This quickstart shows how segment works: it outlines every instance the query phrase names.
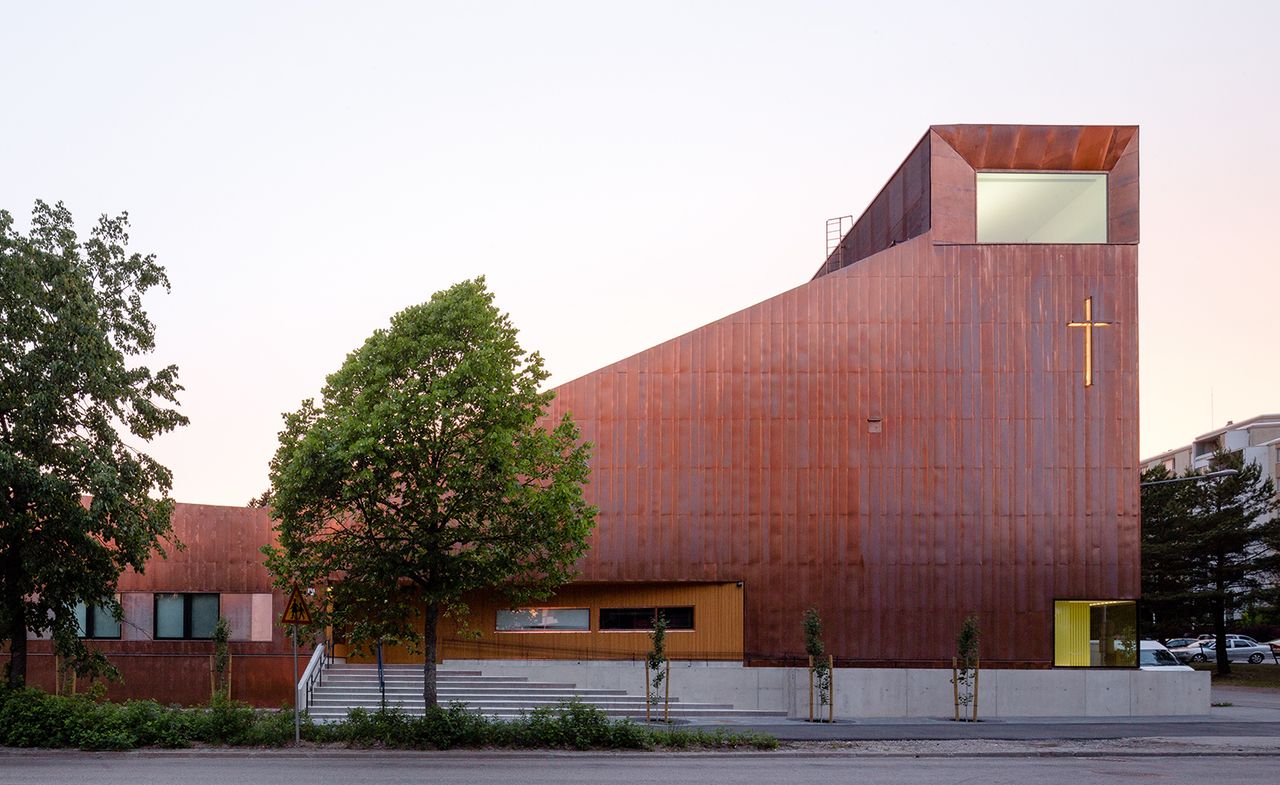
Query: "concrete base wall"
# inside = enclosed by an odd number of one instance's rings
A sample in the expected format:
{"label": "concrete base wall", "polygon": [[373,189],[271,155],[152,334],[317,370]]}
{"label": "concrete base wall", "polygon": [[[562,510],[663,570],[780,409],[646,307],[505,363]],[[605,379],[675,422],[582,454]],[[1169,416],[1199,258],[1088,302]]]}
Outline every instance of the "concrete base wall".
{"label": "concrete base wall", "polygon": [[[1133,670],[992,670],[982,670],[979,680],[979,717],[1080,717],[1196,715],[1209,713],[1210,675],[1206,672],[1156,672]],[[786,712],[793,717],[808,717],[808,674],[804,668],[748,668],[738,663],[681,661],[671,663],[671,694],[686,702],[731,703],[735,708]],[[834,672],[835,713],[838,718],[951,717],[954,712],[950,669],[837,668]],[[526,677],[536,681],[571,682],[585,689],[622,689],[634,694],[644,694],[644,667],[642,662],[596,661],[548,661],[448,660],[445,667],[481,670],[485,675]]]}

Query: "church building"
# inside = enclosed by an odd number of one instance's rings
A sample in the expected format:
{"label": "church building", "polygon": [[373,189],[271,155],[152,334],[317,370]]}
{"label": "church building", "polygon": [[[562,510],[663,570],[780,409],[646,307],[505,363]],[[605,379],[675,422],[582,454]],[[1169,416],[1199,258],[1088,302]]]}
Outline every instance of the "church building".
{"label": "church building", "polygon": [[[804,664],[803,612],[818,609],[838,674],[949,672],[957,633],[966,616],[978,617],[983,667],[1008,672],[1116,672],[1117,685],[1138,669],[1135,601],[1139,595],[1138,348],[1139,133],[1134,126],[938,125],[929,128],[806,283],[558,387],[548,421],[569,412],[593,448],[587,498],[600,512],[578,579],[540,606],[510,608],[497,598],[473,597],[469,636],[441,629],[444,661],[544,663],[637,662],[650,645],[646,632],[658,612],[668,620],[667,648],[674,660],[762,673]],[[193,629],[202,595],[221,598],[222,615],[237,614],[236,634],[257,675],[242,693],[267,704],[289,694],[286,639],[274,621],[282,608],[256,552],[270,534],[264,511],[179,505],[178,525],[189,550],[122,585],[127,628],[136,607],[136,630],[113,645],[159,673],[178,672],[181,653],[206,657],[205,649],[157,632]],[[421,662],[420,656],[389,647],[388,661]]]}

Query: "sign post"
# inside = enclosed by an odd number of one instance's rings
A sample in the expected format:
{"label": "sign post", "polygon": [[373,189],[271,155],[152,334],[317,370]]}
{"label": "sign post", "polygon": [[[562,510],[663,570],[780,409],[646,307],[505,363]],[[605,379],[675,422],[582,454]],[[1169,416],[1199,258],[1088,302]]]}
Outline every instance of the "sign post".
{"label": "sign post", "polygon": [[295,712],[295,745],[300,744],[300,718],[298,702],[298,655],[297,651],[298,635],[297,629],[299,625],[309,625],[311,621],[311,616],[299,588],[295,585],[281,618],[281,623],[292,627],[293,656]]}

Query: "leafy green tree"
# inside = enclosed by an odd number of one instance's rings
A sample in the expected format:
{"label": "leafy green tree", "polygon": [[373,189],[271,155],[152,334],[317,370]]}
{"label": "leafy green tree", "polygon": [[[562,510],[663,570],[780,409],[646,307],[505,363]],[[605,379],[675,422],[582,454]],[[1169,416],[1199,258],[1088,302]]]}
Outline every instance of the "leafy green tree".
{"label": "leafy green tree", "polygon": [[[1276,548],[1280,543],[1280,518],[1273,485],[1256,463],[1245,464],[1240,452],[1219,452],[1211,460],[1211,470],[1234,469],[1238,474],[1216,479],[1143,486],[1143,588],[1147,611],[1166,624],[1207,619],[1214,629],[1218,673],[1230,674],[1226,637],[1227,618],[1264,594],[1272,586],[1279,561]],[[1173,478],[1161,466],[1143,473],[1144,483]]]}
{"label": "leafy green tree", "polygon": [[231,698],[231,654],[229,645],[231,633],[230,624],[224,616],[218,616],[212,632],[212,641],[214,645],[214,652],[212,662],[212,672],[213,680],[211,699],[219,695],[228,700]]}
{"label": "leafy green tree", "polygon": [[818,695],[819,706],[829,705],[832,675],[826,655],[822,634],[822,622],[819,612],[814,608],[805,609],[802,623],[803,627],[806,653],[810,659],[810,665]]}
{"label": "leafy green tree", "polygon": [[[956,639],[956,668],[953,680],[956,686],[957,713],[960,707],[972,706],[977,701],[977,673],[979,662],[980,627],[977,615],[969,615],[963,621]],[[976,713],[963,717],[976,719]]]}
{"label": "leafy green tree", "polygon": [[665,636],[668,626],[668,622],[663,612],[658,610],[652,622],[650,632],[651,649],[646,656],[646,661],[651,677],[649,686],[650,690],[648,701],[650,705],[656,705],[662,700],[661,696],[662,686],[668,674],[666,670],[668,659],[665,644]]}
{"label": "leafy green tree", "polygon": [[328,585],[329,601],[316,608],[315,622],[346,630],[354,644],[386,638],[425,649],[424,694],[428,707],[436,703],[437,625],[443,612],[465,619],[464,595],[477,590],[500,589],[514,605],[541,599],[574,575],[574,562],[585,553],[596,511],[583,500],[589,450],[568,415],[548,431],[538,424],[554,394],[538,389],[547,376],[540,355],[522,350],[509,318],[496,308],[482,278],[460,283],[394,316],[388,329],[378,330],[327,379],[319,406],[311,399],[286,417],[279,448],[271,464],[269,501],[280,545],[266,548],[268,565],[281,584]]}
{"label": "leafy green tree", "polygon": [[52,637],[55,648],[83,675],[110,673],[109,663],[79,641],[74,609],[78,603],[109,607],[120,618],[114,591],[119,576],[127,567],[141,572],[148,558],[171,533],[171,472],[121,438],[122,433],[146,442],[187,422],[173,407],[180,387],[174,365],[153,372],[136,360],[154,349],[154,328],[140,301],[155,286],[168,290],[167,276],[153,256],[128,252],[127,215],[101,218],[86,242],[78,240],[70,212],[63,206],[36,201],[28,236],[16,230],[10,213],[0,210],[0,487],[0,642],[9,645],[8,684],[17,687],[26,681],[28,631]]}

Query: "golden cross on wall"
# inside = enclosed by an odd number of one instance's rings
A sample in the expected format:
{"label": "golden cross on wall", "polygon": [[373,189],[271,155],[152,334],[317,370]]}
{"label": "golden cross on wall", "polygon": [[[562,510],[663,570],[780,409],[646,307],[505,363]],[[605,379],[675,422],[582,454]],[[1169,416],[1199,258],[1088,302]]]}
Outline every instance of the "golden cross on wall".
{"label": "golden cross on wall", "polygon": [[1093,321],[1092,310],[1092,295],[1084,299],[1084,320],[1080,322],[1068,322],[1067,326],[1073,328],[1084,328],[1084,387],[1092,386],[1092,343],[1093,329],[1111,326],[1112,322]]}

